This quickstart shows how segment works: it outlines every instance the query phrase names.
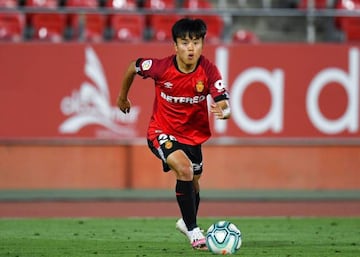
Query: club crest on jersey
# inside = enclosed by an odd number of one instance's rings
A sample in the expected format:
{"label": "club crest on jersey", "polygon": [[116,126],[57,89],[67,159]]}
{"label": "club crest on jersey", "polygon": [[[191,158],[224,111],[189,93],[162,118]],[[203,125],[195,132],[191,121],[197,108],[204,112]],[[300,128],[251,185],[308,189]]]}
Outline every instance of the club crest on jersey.
{"label": "club crest on jersey", "polygon": [[142,70],[144,70],[145,71],[150,69],[152,65],[152,60],[145,60],[142,64]]}
{"label": "club crest on jersey", "polygon": [[198,81],[195,87],[196,88],[196,92],[200,93],[203,92],[204,88],[204,84],[203,81]]}
{"label": "club crest on jersey", "polygon": [[167,141],[166,141],[164,146],[165,146],[166,149],[171,149],[173,147],[173,143],[169,140]]}

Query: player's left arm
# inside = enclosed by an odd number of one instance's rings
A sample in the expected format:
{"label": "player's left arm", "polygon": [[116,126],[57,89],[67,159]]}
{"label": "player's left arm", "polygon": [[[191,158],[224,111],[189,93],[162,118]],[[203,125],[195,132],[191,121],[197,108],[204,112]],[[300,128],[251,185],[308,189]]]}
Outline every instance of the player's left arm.
{"label": "player's left arm", "polygon": [[224,119],[229,119],[231,115],[231,111],[229,101],[229,94],[226,88],[226,86],[219,71],[216,66],[212,64],[208,68],[209,72],[208,75],[210,87],[210,93],[214,101],[210,106],[210,112],[213,113],[216,118],[226,120]]}
{"label": "player's left arm", "polygon": [[217,119],[229,119],[231,115],[231,111],[230,106],[228,99],[225,99],[221,100],[211,104],[210,108],[210,112],[214,114]]}

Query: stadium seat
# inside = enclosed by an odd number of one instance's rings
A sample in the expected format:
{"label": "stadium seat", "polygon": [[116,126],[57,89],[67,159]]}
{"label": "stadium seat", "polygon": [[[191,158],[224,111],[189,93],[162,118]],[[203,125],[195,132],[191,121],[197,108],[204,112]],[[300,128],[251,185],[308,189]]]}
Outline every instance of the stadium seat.
{"label": "stadium seat", "polygon": [[58,6],[58,0],[26,0],[26,6],[30,7],[34,7],[51,8],[57,8]]}
{"label": "stadium seat", "polygon": [[123,15],[113,15],[110,17],[111,37],[112,40],[123,41],[142,41],[144,32],[145,26],[144,16],[136,14],[125,14]]}
{"label": "stadium seat", "polygon": [[0,0],[0,7],[9,8],[14,8],[18,7],[18,1],[16,0]]}
{"label": "stadium seat", "polygon": [[125,9],[129,10],[131,9],[135,9],[137,8],[137,4],[136,0],[107,0],[106,3],[106,7],[108,7],[116,9]]}
{"label": "stadium seat", "polygon": [[[332,7],[327,3],[330,1],[326,0],[314,0],[314,8],[317,9],[324,9]],[[300,0],[300,2],[298,4],[298,8],[301,9],[307,9],[309,7],[310,1],[308,0]]]}
{"label": "stadium seat", "polygon": [[191,9],[189,10],[204,9],[212,9],[213,7],[210,1],[206,0],[184,0],[184,8]]}
{"label": "stadium seat", "polygon": [[31,23],[34,31],[33,35],[33,39],[55,42],[62,42],[64,34],[66,25],[66,17],[64,14],[56,13],[37,13],[32,16],[32,21]]}
{"label": "stadium seat", "polygon": [[[25,3],[26,7],[34,8],[38,8],[49,9],[53,10],[57,8],[58,8],[58,4],[57,0],[27,0]],[[26,23],[28,24],[32,22],[32,17],[34,13],[30,11],[26,13]],[[37,11],[36,13],[38,13]]]}
{"label": "stadium seat", "polygon": [[220,41],[221,40],[223,31],[224,25],[222,18],[218,16],[199,16],[196,18],[200,18],[204,20],[204,21],[207,25],[207,30],[206,39],[207,41],[216,43]]}
{"label": "stadium seat", "polygon": [[25,24],[25,18],[24,14],[20,13],[0,13],[0,41],[4,41],[17,42],[21,41],[23,37],[23,33]]}
{"label": "stadium seat", "polygon": [[[217,15],[190,15],[189,17],[202,19],[207,25],[207,32],[206,39],[208,42],[212,42],[216,43],[220,41],[222,39],[222,35],[224,27],[224,23],[223,18]],[[185,8],[189,10],[208,9],[212,9],[213,7],[210,1],[204,0],[185,0],[183,6]]]}
{"label": "stadium seat", "polygon": [[[103,40],[105,30],[106,26],[106,18],[103,14],[97,13],[87,13],[81,14],[77,12],[72,12],[68,14],[68,25],[71,30],[71,34],[70,38],[78,40],[85,41],[99,42]],[[97,0],[67,0],[65,7],[69,9],[74,8],[79,8],[86,9],[95,10],[99,7]]]}
{"label": "stadium seat", "polygon": [[[171,29],[173,25],[181,16],[172,13],[170,14],[165,14],[156,13],[152,14],[146,16],[146,25],[148,26],[150,33],[150,39],[156,41],[168,41],[172,40]],[[176,0],[145,0],[144,4],[144,8],[151,10],[158,11],[164,10],[171,11],[175,11],[176,5]]]}
{"label": "stadium seat", "polygon": [[[10,13],[4,12],[6,13],[0,13],[0,41],[5,41],[16,42],[22,40],[23,32],[25,24],[24,15],[20,13]],[[18,1],[16,0],[0,0],[0,8],[10,9],[14,9],[18,7]]]}
{"label": "stadium seat", "polygon": [[[344,34],[344,40],[347,41],[360,41],[360,17],[343,16],[341,17],[336,17],[335,22],[336,27],[341,30]],[[336,6],[335,6],[337,10],[349,10],[347,11],[355,10],[360,11],[360,0],[341,0],[337,1]]]}
{"label": "stadium seat", "polygon": [[176,8],[176,0],[145,0],[144,4],[144,8],[146,8],[154,10],[159,10],[172,9]]}
{"label": "stadium seat", "polygon": [[67,0],[65,5],[66,7],[83,8],[93,8],[93,9],[98,7],[98,1],[96,0]]}
{"label": "stadium seat", "polygon": [[172,41],[172,27],[175,22],[181,17],[177,15],[163,15],[159,14],[157,15],[151,15],[150,19],[151,33],[151,40],[156,41]]}
{"label": "stadium seat", "polygon": [[249,44],[258,43],[259,41],[259,39],[255,33],[253,32],[252,31],[239,29],[240,30],[236,30],[233,34],[232,41],[234,43],[242,43]]}
{"label": "stadium seat", "polygon": [[[118,41],[139,41],[143,40],[143,35],[145,27],[144,16],[140,14],[115,14],[117,13],[108,15],[108,22],[110,29],[110,39]],[[137,9],[137,4],[136,0],[110,0],[105,4],[109,8],[113,8],[119,10],[132,10],[132,11]]]}
{"label": "stadium seat", "polygon": [[[56,0],[26,0],[25,3],[26,7],[35,8],[49,9],[54,10],[54,9],[58,8],[58,1]],[[27,23],[31,22],[32,16],[34,13],[30,11],[26,13],[27,21]],[[38,13],[37,11],[36,13]]]}
{"label": "stadium seat", "polygon": [[106,18],[102,14],[94,13],[83,14],[74,14],[69,17],[69,26],[71,29],[71,34],[70,38],[82,41],[95,42],[99,42],[103,41],[106,25]]}
{"label": "stadium seat", "polygon": [[[65,23],[65,16],[61,14],[55,13],[46,12],[46,10],[43,12],[31,12],[31,11],[26,14],[26,23],[30,25],[32,31],[30,37],[32,39],[48,41],[58,42],[63,40],[64,32],[66,24]],[[48,9],[53,10],[58,8],[58,0],[26,0],[25,3],[26,7]]]}

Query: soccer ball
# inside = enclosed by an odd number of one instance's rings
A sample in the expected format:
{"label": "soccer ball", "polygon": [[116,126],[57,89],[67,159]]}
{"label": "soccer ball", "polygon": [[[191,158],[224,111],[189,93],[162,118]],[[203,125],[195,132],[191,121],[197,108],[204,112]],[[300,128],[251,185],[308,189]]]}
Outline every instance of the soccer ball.
{"label": "soccer ball", "polygon": [[242,242],[241,232],[236,225],[228,221],[218,221],[210,226],[207,231],[206,238],[206,244],[210,252],[216,254],[220,254],[224,255],[229,254],[233,254],[240,249]]}

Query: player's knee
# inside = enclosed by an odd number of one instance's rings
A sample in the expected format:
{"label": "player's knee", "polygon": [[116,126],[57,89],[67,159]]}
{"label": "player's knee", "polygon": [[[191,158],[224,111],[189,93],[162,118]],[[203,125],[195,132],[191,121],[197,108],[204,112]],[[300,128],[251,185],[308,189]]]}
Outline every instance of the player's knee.
{"label": "player's knee", "polygon": [[171,169],[175,171],[178,179],[186,181],[192,181],[194,176],[193,169],[193,165],[191,161],[185,154],[182,150],[177,150],[169,155],[167,158],[167,163],[171,168]]}
{"label": "player's knee", "polygon": [[193,169],[191,164],[185,163],[182,164],[178,165],[177,169],[177,173],[179,177],[180,178],[184,180],[190,181],[193,180]]}

